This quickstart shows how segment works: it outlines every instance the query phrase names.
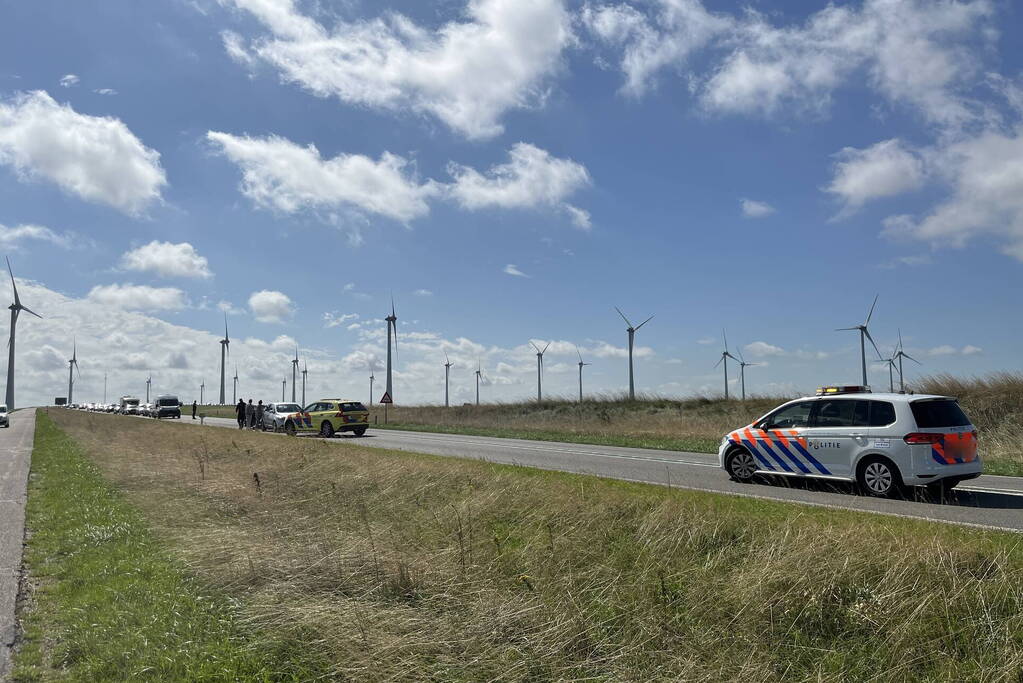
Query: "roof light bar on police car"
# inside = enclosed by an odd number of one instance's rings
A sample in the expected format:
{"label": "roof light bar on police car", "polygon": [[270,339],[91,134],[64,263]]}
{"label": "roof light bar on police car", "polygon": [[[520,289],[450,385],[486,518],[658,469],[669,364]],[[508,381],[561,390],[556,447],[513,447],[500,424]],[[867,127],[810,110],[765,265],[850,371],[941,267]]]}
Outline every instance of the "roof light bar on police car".
{"label": "roof light bar on police car", "polygon": [[822,386],[816,390],[816,395],[818,396],[844,394],[859,393],[871,393],[871,390],[869,386],[857,385],[845,385],[843,386]]}

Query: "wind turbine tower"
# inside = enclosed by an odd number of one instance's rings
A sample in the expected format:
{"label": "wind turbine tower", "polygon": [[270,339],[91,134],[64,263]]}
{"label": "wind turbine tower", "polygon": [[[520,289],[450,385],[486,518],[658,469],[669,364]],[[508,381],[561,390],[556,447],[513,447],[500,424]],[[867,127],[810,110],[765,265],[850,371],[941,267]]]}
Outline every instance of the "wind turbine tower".
{"label": "wind turbine tower", "polygon": [[6,403],[8,411],[13,411],[15,407],[15,358],[16,324],[21,311],[25,311],[39,318],[43,317],[21,304],[10,263],[8,258],[7,263],[12,283],[14,301],[9,307],[11,314],[8,369],[6,391]]}
{"label": "wind turbine tower", "polygon": [[224,406],[226,399],[226,386],[225,382],[226,366],[226,361],[229,356],[229,347],[230,341],[228,332],[227,313],[224,313],[225,325],[225,338],[219,341],[222,346],[220,376],[220,387],[219,404]]}
{"label": "wind turbine tower", "polygon": [[69,359],[69,371],[68,394],[68,405],[73,404],[73,395],[74,377],[73,372],[77,370],[80,378],[80,370],[78,369],[78,365],[76,349],[76,340],[73,343],[73,352],[72,359]]}
{"label": "wind turbine tower", "polygon": [[392,361],[392,353],[391,342],[393,329],[395,356],[397,351],[397,335],[396,324],[397,318],[395,312],[393,297],[392,298],[392,311],[390,315],[385,318],[387,325],[387,345],[386,368],[386,394],[393,402]]}
{"label": "wind turbine tower", "polygon": [[151,375],[147,377],[146,384],[146,403],[148,404],[150,401],[150,391],[152,383],[152,379]]}
{"label": "wind turbine tower", "polygon": [[874,348],[878,358],[883,360],[877,347],[869,332],[868,326],[877,302],[879,295],[876,295],[866,319],[864,323],[856,326],[844,328],[839,328],[835,331],[850,331],[854,330],[858,331],[860,335],[861,357],[862,381],[862,386],[868,386],[867,365],[866,361],[865,344],[866,340],[870,341]]}
{"label": "wind turbine tower", "polygon": [[476,387],[476,406],[478,407],[480,404],[480,386],[483,381],[483,375],[481,365],[478,358],[477,370],[475,371]]}
{"label": "wind turbine tower", "polygon": [[370,383],[370,398],[369,402],[372,406],[374,393],[373,392],[373,386],[375,378],[371,368]]}
{"label": "wind turbine tower", "polygon": [[445,351],[445,359],[446,361],[444,365],[445,369],[445,407],[449,407],[449,379],[450,369],[453,365],[450,361],[447,353]]}
{"label": "wind turbine tower", "polygon": [[237,388],[238,382],[237,365],[235,371],[233,378],[233,399],[232,403],[235,404],[237,403]]}
{"label": "wind turbine tower", "polygon": [[741,392],[742,400],[745,401],[746,397],[744,374],[745,367],[761,365],[760,363],[746,362],[740,349],[736,348],[739,354],[740,373],[741,381]]}
{"label": "wind turbine tower", "polygon": [[203,380],[200,386],[200,399],[199,404],[201,405],[205,405],[204,400],[204,393],[205,385],[204,380]]}
{"label": "wind turbine tower", "polygon": [[285,400],[286,385],[287,383],[286,378],[282,380],[282,402],[286,401]]}
{"label": "wind turbine tower", "polygon": [[629,397],[630,401],[635,401],[634,365],[633,361],[634,343],[635,333],[655,316],[651,316],[637,326],[634,326],[619,308],[615,306],[615,309],[627,324],[628,342],[629,376]]}
{"label": "wind turbine tower", "polygon": [[542,377],[543,355],[550,346],[550,342],[549,341],[542,351],[538,346],[532,342],[530,342],[534,349],[536,349],[537,354],[537,389],[538,403],[542,403]]}
{"label": "wind turbine tower", "polygon": [[911,360],[919,365],[923,365],[919,361],[904,352],[901,337],[901,330],[899,330],[899,340],[897,350],[893,358],[898,360],[898,369],[900,377],[900,392],[905,393],[905,389],[903,369],[902,359],[905,358]]}
{"label": "wind turbine tower", "polygon": [[590,363],[585,363],[582,358],[581,353],[577,346],[577,354],[579,357],[578,367],[579,371],[579,402],[582,403],[583,399],[583,370],[584,366],[591,365]]}
{"label": "wind turbine tower", "polygon": [[296,348],[295,358],[291,361],[293,374],[292,381],[292,403],[296,402],[297,398],[296,396],[297,382],[297,371],[299,363],[298,352],[297,346]]}
{"label": "wind turbine tower", "polygon": [[728,371],[728,359],[732,359],[733,361],[740,362],[737,358],[728,351],[727,344],[727,338],[723,329],[723,334],[724,348],[720,358],[714,367],[715,368],[723,363],[724,367],[725,395],[725,400],[729,400]]}
{"label": "wind turbine tower", "polygon": [[302,402],[301,406],[304,408],[306,405],[306,389],[307,375],[308,371],[306,362],[303,360],[302,381]]}

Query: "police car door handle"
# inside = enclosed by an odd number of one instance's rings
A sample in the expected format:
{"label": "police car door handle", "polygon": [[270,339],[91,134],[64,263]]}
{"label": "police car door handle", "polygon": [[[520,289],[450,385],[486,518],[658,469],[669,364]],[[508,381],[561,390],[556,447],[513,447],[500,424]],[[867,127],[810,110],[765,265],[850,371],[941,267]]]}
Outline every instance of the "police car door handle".
{"label": "police car door handle", "polygon": [[862,433],[850,433],[849,436],[853,438],[866,438],[868,434]]}

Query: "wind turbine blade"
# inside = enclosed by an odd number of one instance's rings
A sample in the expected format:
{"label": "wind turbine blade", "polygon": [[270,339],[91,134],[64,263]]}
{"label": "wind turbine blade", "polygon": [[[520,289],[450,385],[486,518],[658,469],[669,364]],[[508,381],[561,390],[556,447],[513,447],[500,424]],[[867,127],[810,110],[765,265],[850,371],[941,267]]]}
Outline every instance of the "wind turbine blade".
{"label": "wind turbine blade", "polygon": [[898,343],[896,352],[901,351],[903,347],[901,333],[901,328],[899,328],[898,331]]}
{"label": "wind turbine blade", "polygon": [[444,352],[446,364],[450,364],[450,361],[447,353],[446,351]]}
{"label": "wind turbine blade", "polygon": [[576,346],[577,354],[579,358],[580,363],[584,362],[583,361],[580,350],[579,350],[578,346]]}
{"label": "wind turbine blade", "polygon": [[15,305],[20,306],[20,301],[16,287],[12,269],[9,261],[9,257],[5,257],[9,271],[12,282],[13,293],[15,301]]}
{"label": "wind turbine blade", "polygon": [[548,342],[545,346],[543,352],[541,352],[541,355],[546,352],[546,350],[550,347],[551,343],[552,342]]}
{"label": "wind turbine blade", "polygon": [[396,317],[394,300],[393,295],[393,293],[391,297],[392,311],[392,317]]}
{"label": "wind turbine blade", "polygon": [[539,353],[540,351],[539,347],[534,343],[531,340],[530,342],[531,346]]}
{"label": "wind turbine blade", "polygon": [[845,331],[858,330],[861,328],[857,326],[857,327],[838,328],[837,327],[835,331]]}
{"label": "wind turbine blade", "polygon": [[645,320],[639,325],[634,329],[637,330],[637,331],[648,322],[653,319],[653,315],[647,319]]}
{"label": "wind turbine blade", "polygon": [[880,294],[876,295],[864,324],[865,326],[869,324],[877,302],[879,295]]}
{"label": "wind turbine blade", "polygon": [[724,356],[722,356],[717,362],[713,367],[716,368],[723,362],[724,358]]}
{"label": "wind turbine blade", "polygon": [[26,307],[22,306],[21,309],[22,310],[31,314],[41,319],[42,319],[42,316],[29,309]]}
{"label": "wind turbine blade", "polygon": [[884,360],[877,346],[869,332],[866,327],[862,328],[862,332],[871,343],[877,354],[878,358]]}
{"label": "wind turbine blade", "polygon": [[729,352],[726,351],[724,355],[733,360],[740,363],[739,359],[734,356]]}
{"label": "wind turbine blade", "polygon": [[[632,323],[629,320],[616,305],[615,309],[626,323],[629,327],[633,327]],[[12,276],[12,281],[13,279],[13,274]]]}
{"label": "wind turbine blade", "polygon": [[726,331],[723,327],[722,331],[724,348],[724,349],[727,354],[728,348],[726,332]]}
{"label": "wind turbine blade", "polygon": [[903,353],[903,357],[908,359],[918,364],[922,365],[922,363],[914,358],[907,354]]}

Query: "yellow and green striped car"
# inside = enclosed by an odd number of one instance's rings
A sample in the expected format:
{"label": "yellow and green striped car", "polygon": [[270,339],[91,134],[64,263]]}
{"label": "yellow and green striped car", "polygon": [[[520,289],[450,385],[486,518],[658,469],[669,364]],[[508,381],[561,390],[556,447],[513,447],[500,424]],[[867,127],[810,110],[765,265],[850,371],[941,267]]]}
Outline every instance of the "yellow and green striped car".
{"label": "yellow and green striped car", "polygon": [[345,399],[320,399],[308,405],[301,411],[288,415],[284,424],[284,431],[289,435],[294,436],[300,433],[318,433],[321,437],[330,438],[340,432],[352,432],[357,436],[364,435],[368,427],[368,410],[360,401]]}

